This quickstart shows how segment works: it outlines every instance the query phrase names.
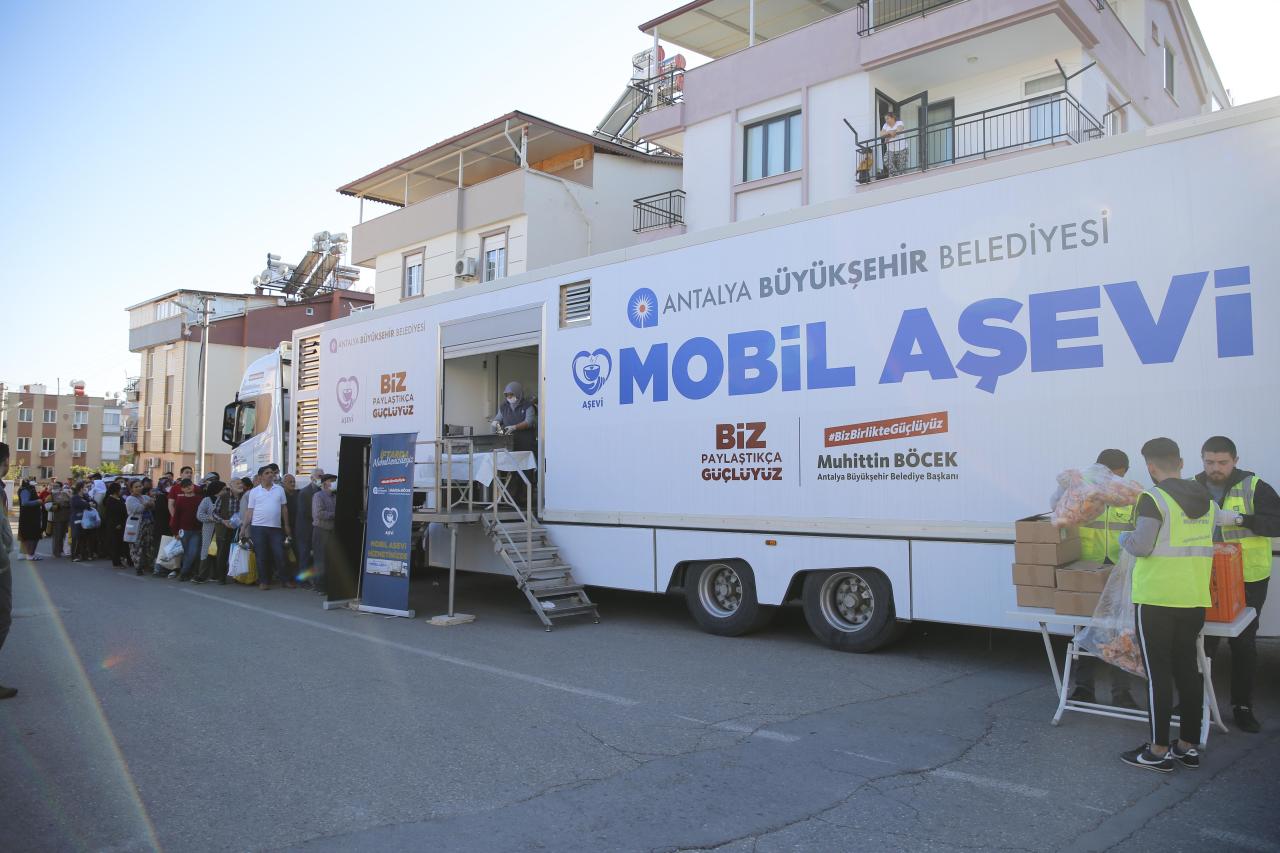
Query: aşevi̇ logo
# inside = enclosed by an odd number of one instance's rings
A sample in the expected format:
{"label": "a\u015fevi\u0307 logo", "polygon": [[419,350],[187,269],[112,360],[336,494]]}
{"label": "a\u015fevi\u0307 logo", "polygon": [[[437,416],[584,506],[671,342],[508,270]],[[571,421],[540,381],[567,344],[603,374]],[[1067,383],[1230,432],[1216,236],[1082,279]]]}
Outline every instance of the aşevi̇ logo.
{"label": "a\u015fevi\u0307 logo", "polygon": [[344,413],[349,413],[355,404],[359,394],[359,382],[355,376],[338,379],[336,386],[336,393],[337,401]]}
{"label": "a\u015fevi\u0307 logo", "polygon": [[394,527],[398,519],[398,510],[393,507],[386,507],[382,509],[381,516],[385,527],[389,529]]}
{"label": "a\u015fevi\u0307 logo", "polygon": [[611,373],[612,365],[612,359],[607,350],[601,348],[590,352],[583,350],[576,354],[571,365],[574,381],[586,395],[595,395],[606,383]]}
{"label": "a\u015fevi\u0307 logo", "polygon": [[633,293],[628,302],[627,315],[631,324],[637,328],[655,327],[658,323],[658,309],[657,298],[654,292],[648,288],[640,288]]}

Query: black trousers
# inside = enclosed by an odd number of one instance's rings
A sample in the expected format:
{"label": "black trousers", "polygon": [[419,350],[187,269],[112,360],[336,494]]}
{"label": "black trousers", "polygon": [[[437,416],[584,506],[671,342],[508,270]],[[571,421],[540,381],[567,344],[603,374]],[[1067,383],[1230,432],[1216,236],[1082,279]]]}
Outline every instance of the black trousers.
{"label": "black trousers", "polygon": [[1136,632],[1148,681],[1149,714],[1151,744],[1161,746],[1170,746],[1170,721],[1172,713],[1172,690],[1176,686],[1179,698],[1180,740],[1199,745],[1202,720],[1204,686],[1197,664],[1196,640],[1205,622],[1205,608],[1175,608],[1136,603]]}
{"label": "black trousers", "polygon": [[[1258,581],[1245,583],[1245,597],[1246,605],[1255,609],[1257,615],[1238,637],[1227,639],[1231,651],[1231,702],[1233,706],[1252,706],[1257,664],[1256,637],[1260,618],[1267,594],[1269,578]],[[1211,657],[1216,653],[1219,637],[1206,638],[1206,654]]]}

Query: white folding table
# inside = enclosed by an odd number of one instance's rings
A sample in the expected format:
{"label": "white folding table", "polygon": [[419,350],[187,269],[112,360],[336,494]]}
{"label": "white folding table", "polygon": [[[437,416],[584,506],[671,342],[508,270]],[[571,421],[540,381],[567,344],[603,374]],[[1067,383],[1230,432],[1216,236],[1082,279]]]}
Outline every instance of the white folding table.
{"label": "white folding table", "polygon": [[[1099,657],[1079,647],[1075,640],[1079,630],[1093,624],[1092,617],[1057,614],[1046,608],[1019,608],[1006,612],[1010,616],[1036,621],[1040,629],[1058,697],[1058,705],[1051,722],[1055,726],[1059,724],[1064,713],[1069,711],[1143,722],[1149,721],[1147,711],[1094,702],[1084,702],[1068,698],[1071,672],[1075,661],[1080,657]],[[1221,716],[1211,678],[1211,664],[1204,652],[1204,636],[1235,637],[1240,635],[1256,615],[1253,608],[1245,607],[1232,623],[1206,622],[1197,642],[1198,663],[1204,684],[1200,744],[1206,745],[1211,723],[1224,733],[1228,730]],[[1070,628],[1072,633],[1066,649],[1061,675],[1052,647],[1050,625]],[[1176,714],[1172,721],[1179,722]]]}

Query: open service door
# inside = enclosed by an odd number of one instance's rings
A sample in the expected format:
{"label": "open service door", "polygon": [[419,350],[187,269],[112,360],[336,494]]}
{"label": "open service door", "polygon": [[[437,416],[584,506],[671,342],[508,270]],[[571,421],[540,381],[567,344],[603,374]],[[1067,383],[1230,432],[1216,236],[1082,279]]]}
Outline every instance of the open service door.
{"label": "open service door", "polygon": [[325,562],[326,588],[326,604],[350,601],[357,598],[365,531],[368,465],[371,440],[368,436],[344,436],[340,440],[337,489],[333,540]]}

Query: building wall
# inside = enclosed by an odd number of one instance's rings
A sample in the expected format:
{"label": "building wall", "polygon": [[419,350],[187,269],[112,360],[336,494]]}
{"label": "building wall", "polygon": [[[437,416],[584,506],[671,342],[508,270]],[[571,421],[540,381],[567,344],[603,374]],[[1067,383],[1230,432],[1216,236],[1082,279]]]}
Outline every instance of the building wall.
{"label": "building wall", "polygon": [[684,135],[684,167],[682,181],[685,194],[686,222],[690,231],[713,227],[730,221],[730,194],[728,189],[734,178],[732,135],[734,123],[732,113],[724,113],[689,126]]}
{"label": "building wall", "polygon": [[[42,476],[41,468],[51,469],[46,476],[61,479],[69,479],[72,466],[98,467],[103,463],[102,448],[104,399],[99,397],[34,393],[11,391],[6,398],[4,441],[11,446],[11,463],[31,475]],[[53,453],[48,456],[42,456],[42,439],[53,439]],[[76,429],[74,412],[85,411],[87,419],[85,425]],[[23,408],[32,410],[32,422],[20,422],[18,411]],[[44,423],[43,413],[46,408],[56,412],[54,423]],[[19,437],[30,440],[30,449],[22,452],[17,449]],[[85,442],[83,454],[75,454],[76,440]]]}

